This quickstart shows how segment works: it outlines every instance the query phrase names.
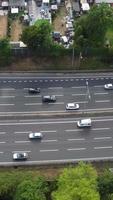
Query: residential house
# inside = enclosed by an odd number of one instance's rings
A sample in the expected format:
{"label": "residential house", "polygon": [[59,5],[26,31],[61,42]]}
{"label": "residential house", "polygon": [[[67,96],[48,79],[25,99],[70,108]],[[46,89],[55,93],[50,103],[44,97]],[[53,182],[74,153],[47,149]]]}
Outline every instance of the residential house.
{"label": "residential house", "polygon": [[21,10],[25,9],[26,4],[25,1],[25,0],[9,0],[9,10],[10,10],[12,14],[16,14],[17,13]]}

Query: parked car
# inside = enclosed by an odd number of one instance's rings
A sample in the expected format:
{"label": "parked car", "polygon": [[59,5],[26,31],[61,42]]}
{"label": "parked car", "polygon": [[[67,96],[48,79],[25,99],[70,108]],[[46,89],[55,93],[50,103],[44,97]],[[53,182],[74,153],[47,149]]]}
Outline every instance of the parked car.
{"label": "parked car", "polygon": [[28,156],[29,155],[25,152],[16,152],[18,153],[14,153],[13,156],[13,160],[22,160],[20,161],[24,160],[27,160]]}
{"label": "parked car", "polygon": [[29,88],[28,91],[30,94],[35,94],[40,93],[40,88]]}
{"label": "parked car", "polygon": [[29,135],[29,139],[42,139],[43,136],[42,133],[38,132],[34,132],[36,133],[30,133]]}
{"label": "parked car", "polygon": [[77,126],[81,128],[90,127],[91,127],[91,119],[90,118],[88,119],[83,119],[77,122]]}
{"label": "parked car", "polygon": [[52,37],[54,41],[60,42],[61,35],[60,32],[55,31],[53,32],[52,33]]}
{"label": "parked car", "polygon": [[54,95],[49,95],[45,96],[42,96],[42,102],[47,102],[47,103],[51,102],[55,102],[56,100],[56,96]]}
{"label": "parked car", "polygon": [[113,84],[109,83],[110,84],[106,84],[105,83],[104,88],[109,90],[113,90]]}
{"label": "parked car", "polygon": [[66,110],[78,110],[79,108],[79,104],[73,103],[68,103],[66,106]]}

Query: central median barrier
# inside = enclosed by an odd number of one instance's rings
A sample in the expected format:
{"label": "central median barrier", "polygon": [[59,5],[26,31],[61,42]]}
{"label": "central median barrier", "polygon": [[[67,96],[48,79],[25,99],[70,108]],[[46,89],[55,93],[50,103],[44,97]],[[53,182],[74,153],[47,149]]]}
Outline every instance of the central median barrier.
{"label": "central median barrier", "polygon": [[32,119],[43,118],[62,117],[62,118],[67,117],[89,117],[93,116],[91,117],[98,116],[109,116],[113,115],[113,109],[101,109],[103,110],[99,109],[101,110],[90,110],[74,111],[64,111],[60,112],[58,111],[48,112],[50,111],[44,112],[35,112],[37,111],[33,112],[0,112],[0,118],[1,120],[8,119]]}

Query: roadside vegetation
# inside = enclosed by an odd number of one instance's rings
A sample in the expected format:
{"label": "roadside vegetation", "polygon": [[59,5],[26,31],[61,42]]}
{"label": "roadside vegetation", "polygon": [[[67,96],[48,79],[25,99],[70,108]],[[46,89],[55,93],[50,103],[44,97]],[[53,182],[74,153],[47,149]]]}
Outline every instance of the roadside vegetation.
{"label": "roadside vegetation", "polygon": [[[74,25],[74,35],[73,39],[75,43],[67,49],[63,45],[53,41],[52,34],[53,28],[47,20],[39,20],[32,26],[25,27],[20,37],[23,42],[27,45],[29,53],[28,52],[28,57],[32,57],[29,59],[33,60],[33,67],[34,65],[38,66],[38,62],[40,59],[40,68],[45,67],[45,69],[57,70],[58,69],[80,69],[105,69],[106,67],[113,70],[113,7],[109,7],[109,5],[103,3],[98,6],[96,5],[92,6],[89,12],[85,14],[78,18],[75,18]],[[19,59],[19,55],[13,57],[13,62],[16,61],[16,65],[18,65],[17,58]],[[26,58],[26,53],[24,56],[20,55],[21,63]],[[69,62],[65,63],[66,57]],[[43,60],[46,60],[45,66],[44,63]],[[54,63],[55,59],[58,61]],[[47,64],[49,66],[46,68]],[[72,61],[73,58],[73,63]],[[51,65],[50,63],[51,60]],[[26,69],[27,71],[27,66]],[[31,69],[32,71],[32,66]]]}
{"label": "roadside vegetation", "polygon": [[96,169],[90,164],[86,164],[82,162],[81,161],[78,165],[74,166],[67,167],[59,171],[61,172],[56,176],[54,175],[50,178],[41,174],[38,170],[22,170],[18,169],[5,171],[0,172],[0,199],[3,200],[76,200],[86,200],[84,199],[91,200],[113,200],[113,173],[107,169],[101,172],[102,173],[97,173]]}

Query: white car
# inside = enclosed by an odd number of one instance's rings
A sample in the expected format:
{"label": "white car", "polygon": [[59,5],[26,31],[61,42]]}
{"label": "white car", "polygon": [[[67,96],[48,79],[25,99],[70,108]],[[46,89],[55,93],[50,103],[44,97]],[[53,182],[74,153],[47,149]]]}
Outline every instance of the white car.
{"label": "white car", "polygon": [[75,110],[79,109],[79,104],[73,103],[68,103],[66,106],[66,110]]}
{"label": "white car", "polygon": [[81,119],[81,120],[77,122],[77,126],[81,128],[90,127],[91,127],[91,119],[90,118],[88,119]]}
{"label": "white car", "polygon": [[111,90],[109,89],[113,90],[113,84],[109,83],[110,84],[105,84],[104,87],[106,89]]}
{"label": "white car", "polygon": [[13,156],[13,160],[27,160],[28,156],[29,155],[25,152],[16,152],[18,153],[14,153]]}
{"label": "white car", "polygon": [[29,139],[41,139],[43,137],[42,133],[38,132],[34,133],[30,133],[29,135]]}

